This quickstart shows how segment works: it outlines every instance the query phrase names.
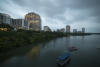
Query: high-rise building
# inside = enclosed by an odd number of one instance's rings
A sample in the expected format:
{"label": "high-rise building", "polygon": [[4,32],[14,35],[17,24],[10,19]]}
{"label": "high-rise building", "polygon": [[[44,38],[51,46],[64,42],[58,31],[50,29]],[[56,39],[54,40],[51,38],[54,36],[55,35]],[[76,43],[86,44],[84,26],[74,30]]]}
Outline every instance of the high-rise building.
{"label": "high-rise building", "polygon": [[29,22],[27,20],[21,19],[12,19],[11,24],[12,27],[16,30],[21,29],[28,30],[29,28]]}
{"label": "high-rise building", "polygon": [[77,33],[82,33],[82,31],[77,31]]}
{"label": "high-rise building", "polygon": [[61,32],[65,32],[65,29],[63,28],[62,27]]}
{"label": "high-rise building", "polygon": [[57,32],[65,32],[65,29],[63,28],[61,29],[57,29]]}
{"label": "high-rise building", "polygon": [[10,24],[11,19],[9,15],[8,14],[0,13],[0,23]]}
{"label": "high-rise building", "polygon": [[60,32],[60,29],[57,29],[57,32]]}
{"label": "high-rise building", "polygon": [[70,25],[67,25],[66,28],[66,33],[70,33]]}
{"label": "high-rise building", "polygon": [[57,32],[60,32],[60,29],[57,29]]}
{"label": "high-rise building", "polygon": [[77,33],[77,29],[73,29],[73,33]]}
{"label": "high-rise building", "polygon": [[25,19],[26,20],[28,20],[30,25],[29,24],[29,29],[35,31],[40,31],[41,29],[41,19],[39,15],[33,12],[26,14]]}
{"label": "high-rise building", "polygon": [[51,32],[51,30],[48,26],[44,26],[44,31],[47,31]]}
{"label": "high-rise building", "polygon": [[82,33],[85,33],[85,28],[82,28]]}

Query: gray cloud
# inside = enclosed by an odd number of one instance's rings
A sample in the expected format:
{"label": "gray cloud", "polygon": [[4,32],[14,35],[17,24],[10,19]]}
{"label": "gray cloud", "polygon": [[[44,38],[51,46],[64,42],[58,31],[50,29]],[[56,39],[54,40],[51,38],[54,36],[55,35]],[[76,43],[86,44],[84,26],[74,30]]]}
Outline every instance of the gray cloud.
{"label": "gray cloud", "polygon": [[[32,11],[37,13],[41,15],[42,21],[42,25],[45,26],[43,25],[48,25],[53,29],[62,28],[66,26],[67,24],[71,25],[72,28],[78,28],[78,29],[84,26],[85,27],[86,27],[88,32],[100,32],[96,29],[100,29],[100,12],[99,14],[100,10],[99,8],[100,6],[100,0],[4,0],[6,1],[2,0],[0,2],[0,12],[5,12],[16,18],[20,17],[24,18],[24,15],[29,12],[33,12]],[[95,31],[96,30],[98,31]]]}

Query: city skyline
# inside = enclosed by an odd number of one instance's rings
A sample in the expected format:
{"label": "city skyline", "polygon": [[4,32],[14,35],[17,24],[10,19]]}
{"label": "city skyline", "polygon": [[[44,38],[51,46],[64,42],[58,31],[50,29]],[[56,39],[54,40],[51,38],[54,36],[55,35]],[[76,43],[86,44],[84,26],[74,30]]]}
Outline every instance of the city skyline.
{"label": "city skyline", "polygon": [[83,0],[85,1],[79,0],[69,0],[65,1],[67,0],[62,1],[58,0],[42,0],[44,1],[38,0],[19,0],[21,1],[15,0],[1,0],[0,3],[0,13],[6,13],[10,15],[11,15],[12,18],[21,18],[23,19],[26,14],[30,12],[34,12],[39,14],[41,16],[42,22],[42,30],[44,26],[48,26],[53,30],[64,28],[67,26],[65,25],[70,25],[71,27],[71,32],[74,28],[75,29],[81,30],[82,27],[85,27],[87,32],[100,32],[99,29],[100,29],[99,16],[100,16],[99,13],[99,7],[100,1],[98,0]]}
{"label": "city skyline", "polygon": [[[70,25],[66,25],[66,28],[61,28],[56,30],[52,30],[49,26],[45,26],[43,27],[45,28],[41,29],[42,24],[41,26],[41,19],[40,15],[33,12],[29,12],[31,13],[26,14],[23,20],[22,18],[19,19],[18,17],[17,19],[13,18],[8,14],[2,13],[0,13],[0,23],[8,24],[9,25],[15,29],[13,30],[24,29],[22,30],[27,30],[40,31],[42,30],[51,32],[55,31],[60,32],[64,32],[71,33],[72,32],[71,29]],[[81,34],[82,33],[85,33],[85,29],[83,26],[81,31],[80,29]],[[1,28],[2,30],[6,28]],[[73,30],[74,30],[74,29],[73,28]],[[66,30],[66,31],[65,32],[65,30]],[[73,32],[74,34],[74,31]]]}

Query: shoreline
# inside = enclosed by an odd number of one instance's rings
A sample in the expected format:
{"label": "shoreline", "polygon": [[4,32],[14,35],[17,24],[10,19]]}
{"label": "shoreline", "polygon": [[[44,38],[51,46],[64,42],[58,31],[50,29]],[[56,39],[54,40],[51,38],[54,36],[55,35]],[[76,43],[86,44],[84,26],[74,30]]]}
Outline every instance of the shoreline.
{"label": "shoreline", "polygon": [[29,31],[13,31],[9,32],[0,32],[0,38],[1,36],[0,41],[0,52],[3,53],[1,52],[6,52],[7,50],[7,52],[13,49],[15,49],[21,47],[27,46],[31,44],[40,43],[47,42],[53,39],[60,37],[75,36],[80,36],[93,35],[90,33],[70,33],[56,32],[45,32],[41,31],[43,32]]}

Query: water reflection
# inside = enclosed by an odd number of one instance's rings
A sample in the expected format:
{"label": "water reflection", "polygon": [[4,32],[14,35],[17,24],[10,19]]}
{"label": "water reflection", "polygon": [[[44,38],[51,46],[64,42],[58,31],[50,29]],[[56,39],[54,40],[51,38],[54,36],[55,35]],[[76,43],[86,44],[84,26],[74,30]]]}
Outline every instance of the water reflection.
{"label": "water reflection", "polygon": [[[11,54],[14,54],[8,58],[10,59],[6,59],[4,62],[0,63],[0,67],[56,67],[56,58],[60,55],[66,52],[68,52],[68,48],[71,46],[74,46],[78,48],[78,51],[76,52],[70,52],[71,54],[71,60],[70,65],[66,66],[69,67],[83,67],[81,66],[88,67],[96,67],[100,66],[100,64],[97,62],[100,62],[100,51],[95,49],[97,48],[96,47],[100,45],[100,40],[99,42],[100,36],[70,36],[72,37],[68,37],[58,38],[47,43],[42,43],[34,46],[30,46],[30,47],[28,50],[27,47],[21,48],[19,51],[19,49],[15,51],[12,52],[15,52]],[[4,57],[6,57],[9,55],[4,55]]]}
{"label": "water reflection", "polygon": [[70,43],[70,37],[66,37],[66,44],[67,48],[66,46],[67,50],[68,51],[71,44]]}
{"label": "water reflection", "polygon": [[34,46],[27,54],[27,55],[30,59],[35,58],[37,58],[39,56],[40,52],[40,45],[36,45],[38,46]]}

